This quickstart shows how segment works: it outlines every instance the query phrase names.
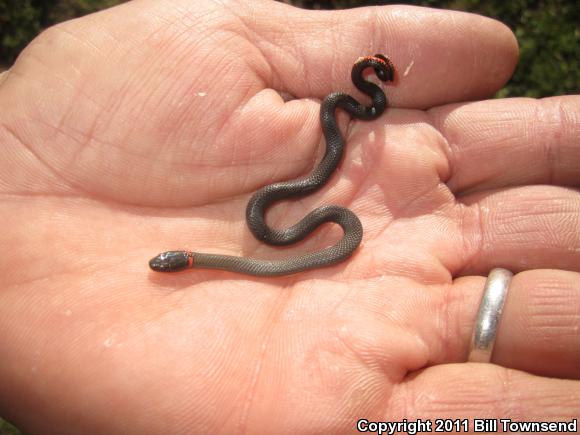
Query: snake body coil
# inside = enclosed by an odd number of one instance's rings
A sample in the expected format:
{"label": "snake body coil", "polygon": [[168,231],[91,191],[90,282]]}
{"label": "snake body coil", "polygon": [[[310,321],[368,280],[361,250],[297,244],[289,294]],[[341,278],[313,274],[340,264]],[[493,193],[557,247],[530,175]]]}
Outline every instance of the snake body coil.
{"label": "snake body coil", "polygon": [[335,114],[336,108],[341,108],[357,119],[371,120],[380,116],[387,106],[387,100],[382,90],[376,85],[365,80],[362,75],[365,68],[372,67],[381,81],[392,81],[394,77],[394,68],[390,60],[381,54],[358,59],[353,66],[351,76],[353,82],[358,89],[372,98],[372,105],[368,107],[362,105],[349,95],[339,92],[329,94],[322,102],[320,112],[320,119],[326,143],[326,152],[320,163],[310,175],[293,180],[268,185],[257,191],[248,202],[246,213],[247,224],[255,237],[259,240],[272,245],[288,245],[302,240],[323,223],[334,222],[341,226],[344,232],[342,239],[336,245],[315,252],[274,261],[226,255],[200,253],[185,251],[171,251],[162,253],[150,260],[149,264],[152,270],[163,272],[175,272],[190,268],[200,268],[219,269],[259,276],[269,276],[284,275],[335,264],[348,258],[360,244],[363,232],[361,222],[353,212],[346,208],[333,205],[319,207],[308,214],[296,224],[286,229],[272,229],[265,223],[265,211],[273,202],[286,198],[306,195],[313,192],[323,186],[339,164],[343,154],[344,142],[338,127]]}

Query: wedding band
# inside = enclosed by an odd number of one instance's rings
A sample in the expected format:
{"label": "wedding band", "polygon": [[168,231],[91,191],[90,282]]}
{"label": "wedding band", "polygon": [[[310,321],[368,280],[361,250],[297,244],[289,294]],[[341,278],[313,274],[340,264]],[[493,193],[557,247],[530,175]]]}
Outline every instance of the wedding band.
{"label": "wedding band", "polygon": [[488,363],[490,362],[502,312],[507,295],[509,286],[513,273],[508,270],[501,268],[496,268],[491,270],[486,281],[472,337],[468,362],[475,362]]}

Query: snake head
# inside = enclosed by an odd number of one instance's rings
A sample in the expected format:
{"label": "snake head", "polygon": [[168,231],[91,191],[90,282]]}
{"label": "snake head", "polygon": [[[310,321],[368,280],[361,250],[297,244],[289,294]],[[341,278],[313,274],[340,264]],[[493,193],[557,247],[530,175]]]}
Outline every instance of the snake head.
{"label": "snake head", "polygon": [[149,265],[152,270],[159,272],[177,272],[193,267],[193,253],[186,251],[169,251],[160,254],[150,260]]}

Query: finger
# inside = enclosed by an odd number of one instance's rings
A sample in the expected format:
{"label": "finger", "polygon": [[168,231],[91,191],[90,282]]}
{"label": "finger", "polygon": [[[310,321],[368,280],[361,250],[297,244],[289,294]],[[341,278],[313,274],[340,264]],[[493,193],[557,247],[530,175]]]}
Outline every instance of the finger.
{"label": "finger", "polygon": [[552,270],[533,270],[518,274],[509,289],[509,299],[503,319],[502,333],[497,337],[496,346],[493,357],[495,363],[500,365],[549,376],[580,379],[580,305],[580,273]]}
{"label": "finger", "polygon": [[492,95],[509,79],[517,62],[518,50],[515,37],[507,27],[499,22],[479,15],[408,6],[377,7],[328,12],[303,11],[283,4],[259,3],[256,13],[251,16],[257,30],[258,44],[272,69],[275,85],[299,97],[316,96],[320,98],[337,89],[352,89],[350,70],[353,61],[362,55],[381,53],[388,55],[394,63],[397,70],[396,86],[389,87],[389,97],[392,104],[399,107],[424,108],[451,102],[477,99]]}
{"label": "finger", "polygon": [[[516,421],[555,421],[572,423],[571,420],[577,418],[580,405],[580,385],[577,381],[550,379],[539,377],[490,364],[456,364],[431,367],[401,383],[394,392],[392,403],[407,403],[407,414],[402,416],[412,421],[416,418],[429,419],[456,418],[469,421],[469,433],[474,431],[473,423],[475,418],[505,419],[510,418]],[[498,429],[488,428],[485,433],[503,432],[501,425]]]}
{"label": "finger", "polygon": [[[580,379],[580,314],[580,274],[576,272],[543,269],[526,271],[515,275],[509,285],[508,292],[497,334],[491,361],[504,367],[521,370],[543,376],[576,379]],[[449,289],[445,298],[446,304],[441,304],[442,316],[451,320],[440,336],[443,343],[429,347],[443,350],[432,357],[435,363],[456,362],[465,362],[469,353],[471,337],[484,288],[486,277],[466,277],[457,279]]]}
{"label": "finger", "polygon": [[540,100],[522,99],[493,100],[433,109],[430,113],[434,118],[434,124],[444,136],[451,151],[449,157],[452,171],[446,185],[455,193],[463,193],[486,189],[529,184],[553,184],[565,186],[580,186],[580,143],[577,139],[580,135],[580,96],[564,96]]}
{"label": "finger", "polygon": [[580,272],[580,196],[577,190],[552,186],[528,186],[490,192],[475,193],[459,199],[464,206],[460,220],[463,242],[456,245],[462,252],[455,254],[462,259],[454,272],[455,275],[464,275],[483,274],[495,267],[503,267],[515,271],[543,268],[563,269]]}

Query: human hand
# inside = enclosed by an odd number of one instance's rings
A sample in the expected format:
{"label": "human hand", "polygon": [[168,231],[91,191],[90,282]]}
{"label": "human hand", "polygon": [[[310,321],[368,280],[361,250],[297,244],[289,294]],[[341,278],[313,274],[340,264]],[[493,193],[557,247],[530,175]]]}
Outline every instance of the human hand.
{"label": "human hand", "polygon": [[[580,406],[579,379],[579,194],[578,97],[463,102],[489,97],[507,81],[516,63],[517,49],[512,33],[498,22],[473,15],[400,6],[333,12],[308,12],[272,2],[135,1],[49,30],[32,43],[0,84],[0,140],[4,148],[0,174],[1,215],[0,318],[0,412],[29,433],[262,433],[274,426],[280,433],[345,433],[354,431],[359,417],[374,420],[497,417],[525,420],[572,418]],[[148,270],[147,260],[161,250],[180,248],[274,259],[322,248],[341,236],[337,227],[322,228],[301,245],[279,250],[256,242],[246,228],[244,212],[248,197],[262,185],[307,174],[322,149],[317,100],[339,89],[355,95],[348,72],[358,55],[388,53],[397,68],[397,83],[384,89],[392,106],[375,122],[350,121],[343,165],[321,191],[298,201],[276,204],[267,215],[273,226],[289,226],[319,204],[345,204],[360,216],[365,230],[363,244],[346,264],[270,280],[209,270],[162,276]],[[513,278],[492,364],[465,364],[471,332],[487,272],[498,265],[520,273]],[[296,98],[285,103],[276,90]],[[349,117],[339,114],[345,132]]]}

